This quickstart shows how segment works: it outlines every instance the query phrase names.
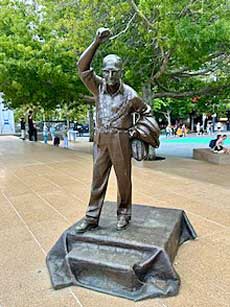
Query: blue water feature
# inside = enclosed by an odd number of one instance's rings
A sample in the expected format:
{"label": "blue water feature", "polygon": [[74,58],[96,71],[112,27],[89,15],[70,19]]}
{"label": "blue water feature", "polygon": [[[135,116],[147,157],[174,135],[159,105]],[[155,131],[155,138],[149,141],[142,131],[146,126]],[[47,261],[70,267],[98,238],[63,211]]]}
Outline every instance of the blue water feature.
{"label": "blue water feature", "polygon": [[[215,139],[217,135],[212,135],[214,136],[198,136],[176,137],[170,137],[166,138],[165,136],[161,136],[160,139],[160,146],[157,150],[156,152],[158,156],[172,156],[184,158],[192,158],[194,148],[209,148],[209,143],[211,139]],[[230,141],[229,134],[227,138],[224,142],[224,146],[229,147],[230,145]]]}
{"label": "blue water feature", "polygon": [[[211,137],[185,137],[171,138],[173,139],[167,138],[163,138],[162,137],[161,142],[168,143],[188,144],[209,144],[210,140],[215,139],[215,136]],[[229,144],[230,146],[230,140],[228,137],[224,142],[225,145]]]}

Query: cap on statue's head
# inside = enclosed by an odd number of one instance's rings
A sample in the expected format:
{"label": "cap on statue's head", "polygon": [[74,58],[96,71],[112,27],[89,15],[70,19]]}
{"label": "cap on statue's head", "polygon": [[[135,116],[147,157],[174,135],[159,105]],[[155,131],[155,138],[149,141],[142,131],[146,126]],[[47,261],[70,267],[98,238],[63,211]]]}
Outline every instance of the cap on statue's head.
{"label": "cap on statue's head", "polygon": [[121,71],[122,69],[122,61],[120,57],[114,54],[110,54],[106,56],[103,60],[103,70],[110,70]]}

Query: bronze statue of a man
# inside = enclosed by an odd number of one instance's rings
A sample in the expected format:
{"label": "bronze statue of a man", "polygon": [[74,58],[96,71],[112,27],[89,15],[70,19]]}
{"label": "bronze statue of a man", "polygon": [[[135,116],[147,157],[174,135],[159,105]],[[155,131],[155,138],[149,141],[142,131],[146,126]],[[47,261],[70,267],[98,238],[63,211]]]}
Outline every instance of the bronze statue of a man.
{"label": "bronze statue of a man", "polygon": [[76,232],[83,232],[97,227],[106,192],[109,177],[112,165],[114,168],[117,179],[118,190],[117,197],[117,230],[121,230],[127,227],[131,218],[131,193],[132,189],[131,176],[131,154],[130,137],[136,136],[139,133],[133,127],[132,113],[136,112],[141,116],[147,116],[151,114],[151,108],[143,102],[132,88],[121,81],[122,67],[122,63],[121,58],[113,54],[107,55],[103,60],[103,78],[96,75],[90,65],[98,47],[110,37],[111,33],[109,29],[101,28],[97,31],[96,38],[81,56],[78,62],[78,67],[81,79],[89,90],[94,95],[96,102],[96,122],[94,144],[94,161],[93,178],[90,199],[86,215],[82,222],[76,226]]}

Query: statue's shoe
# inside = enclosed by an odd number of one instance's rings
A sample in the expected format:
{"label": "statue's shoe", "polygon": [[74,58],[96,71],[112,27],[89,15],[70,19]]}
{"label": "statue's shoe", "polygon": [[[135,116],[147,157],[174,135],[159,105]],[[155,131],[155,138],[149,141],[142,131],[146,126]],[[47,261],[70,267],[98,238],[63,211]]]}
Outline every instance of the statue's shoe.
{"label": "statue's shoe", "polygon": [[122,215],[119,217],[118,218],[117,224],[117,228],[118,232],[120,230],[126,229],[128,227],[129,223],[129,219],[126,217]]}
{"label": "statue's shoe", "polygon": [[92,229],[96,228],[98,226],[98,222],[97,221],[93,222],[95,221],[90,221],[86,219],[85,218],[82,222],[75,227],[75,231],[78,233],[83,233]]}

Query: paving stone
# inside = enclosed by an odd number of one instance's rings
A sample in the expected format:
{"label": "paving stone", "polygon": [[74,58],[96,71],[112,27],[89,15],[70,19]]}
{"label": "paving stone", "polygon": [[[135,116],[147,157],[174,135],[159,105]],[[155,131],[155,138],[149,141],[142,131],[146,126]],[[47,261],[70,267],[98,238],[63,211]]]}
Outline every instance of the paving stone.
{"label": "paving stone", "polygon": [[87,306],[90,307],[92,306],[99,307],[103,306],[120,307],[160,307],[162,306],[158,301],[157,299],[146,300],[141,302],[133,302],[125,299],[112,296],[103,294],[95,291],[90,291],[86,289],[83,289],[79,287],[72,287],[73,291],[79,298],[83,305],[83,306]]}
{"label": "paving stone", "polygon": [[[92,159],[91,152],[92,144],[78,142],[76,146],[71,145],[74,150],[68,150],[38,143],[22,142],[14,137],[0,136],[0,242],[1,246],[0,259],[0,307],[70,307],[119,306],[158,307],[229,307],[230,287],[230,268],[229,264],[230,254],[230,166],[213,165],[203,162],[171,157],[161,161],[151,162],[144,166],[138,165],[133,165],[133,202],[146,205],[173,208],[181,208],[185,210],[199,236],[194,242],[189,242],[181,247],[175,260],[175,267],[181,278],[182,284],[178,296],[165,299],[152,299],[135,303],[127,300],[77,287],[68,288],[56,291],[52,290],[45,262],[45,255],[66,228],[84,215],[89,200],[92,171]],[[106,199],[113,201],[117,198],[117,187],[115,174],[112,169]]]}

